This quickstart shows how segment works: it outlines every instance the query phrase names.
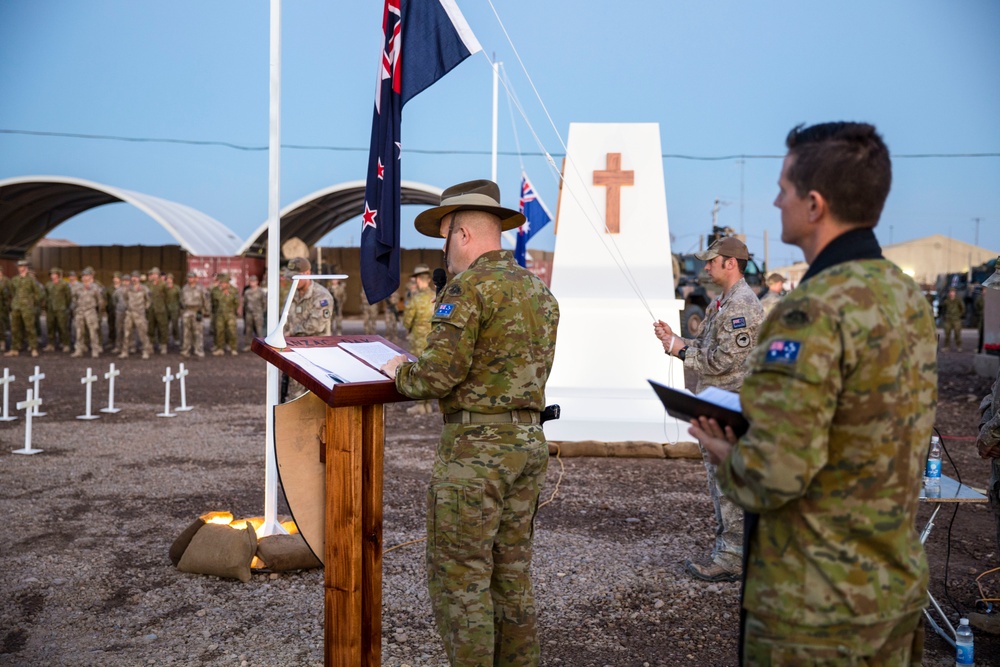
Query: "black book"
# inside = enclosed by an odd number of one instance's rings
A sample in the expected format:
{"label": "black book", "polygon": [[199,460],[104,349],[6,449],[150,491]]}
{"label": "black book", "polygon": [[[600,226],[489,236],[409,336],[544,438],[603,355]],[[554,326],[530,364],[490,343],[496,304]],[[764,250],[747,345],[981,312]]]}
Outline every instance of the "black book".
{"label": "black book", "polygon": [[688,422],[702,416],[713,418],[720,424],[724,426],[729,425],[738,437],[743,435],[749,429],[749,424],[741,413],[705,400],[686,392],[676,390],[649,379],[648,381],[671,417]]}

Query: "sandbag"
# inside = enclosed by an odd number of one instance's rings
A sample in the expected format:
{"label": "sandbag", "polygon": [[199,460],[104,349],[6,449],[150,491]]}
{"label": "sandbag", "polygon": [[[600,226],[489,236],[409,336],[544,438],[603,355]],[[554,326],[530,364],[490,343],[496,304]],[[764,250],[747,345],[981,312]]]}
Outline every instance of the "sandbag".
{"label": "sandbag", "polygon": [[259,540],[256,555],[264,564],[266,568],[274,572],[308,569],[322,567],[322,564],[310,549],[301,534],[293,534],[287,535],[275,534],[263,537]]}
{"label": "sandbag", "polygon": [[238,579],[244,583],[249,581],[251,576],[250,564],[257,548],[257,539],[254,529],[249,524],[245,530],[240,530],[221,524],[205,523],[193,536],[177,566],[183,572],[212,575],[221,577]]}

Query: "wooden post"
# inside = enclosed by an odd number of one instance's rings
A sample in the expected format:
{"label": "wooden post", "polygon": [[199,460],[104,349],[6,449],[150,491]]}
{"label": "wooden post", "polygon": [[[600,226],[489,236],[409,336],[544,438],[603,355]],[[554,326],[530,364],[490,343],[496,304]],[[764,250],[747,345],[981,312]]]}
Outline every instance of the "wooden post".
{"label": "wooden post", "polygon": [[384,435],[384,409],[381,404],[327,409],[326,470],[326,487],[327,491],[325,557],[325,667],[379,667],[381,663],[382,482]]}

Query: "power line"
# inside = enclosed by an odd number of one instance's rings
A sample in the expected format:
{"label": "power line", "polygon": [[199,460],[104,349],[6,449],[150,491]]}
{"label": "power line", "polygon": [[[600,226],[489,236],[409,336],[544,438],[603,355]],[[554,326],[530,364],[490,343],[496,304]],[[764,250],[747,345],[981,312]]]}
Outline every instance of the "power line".
{"label": "power line", "polygon": [[[249,152],[262,152],[269,148],[265,145],[255,146],[215,140],[201,140],[155,137],[136,137],[112,135],[8,129],[0,128],[0,134],[124,142],[131,143],[150,143],[201,146],[214,146]],[[697,161],[764,160],[783,159],[785,154],[734,154],[715,156],[705,156],[671,153],[662,153],[661,158]],[[982,153],[928,153],[894,154],[892,158],[929,159],[958,158],[993,158],[1000,157],[1000,152],[984,152]],[[369,147],[292,144],[282,144],[281,147],[293,150],[305,150],[339,152],[368,152]],[[433,155],[491,155],[491,150],[433,149],[406,148],[405,153]],[[497,153],[505,156],[566,157],[563,153],[500,151]]]}

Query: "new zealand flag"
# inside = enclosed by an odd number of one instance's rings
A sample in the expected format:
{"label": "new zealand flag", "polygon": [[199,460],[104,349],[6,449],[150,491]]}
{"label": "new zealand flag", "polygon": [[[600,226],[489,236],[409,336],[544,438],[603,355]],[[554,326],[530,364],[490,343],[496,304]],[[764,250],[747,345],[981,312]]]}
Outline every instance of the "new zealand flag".
{"label": "new zealand flag", "polygon": [[383,21],[383,48],[378,71],[360,247],[362,284],[370,304],[381,301],[393,293],[400,284],[400,135],[401,111],[406,102],[442,77],[467,57],[482,49],[454,0],[386,0]]}
{"label": "new zealand flag", "polygon": [[526,217],[526,221],[518,229],[514,254],[516,260],[522,267],[526,266],[526,246],[528,241],[543,227],[551,220],[551,215],[541,199],[536,194],[526,174],[522,172],[521,194],[519,205],[519,211]]}

